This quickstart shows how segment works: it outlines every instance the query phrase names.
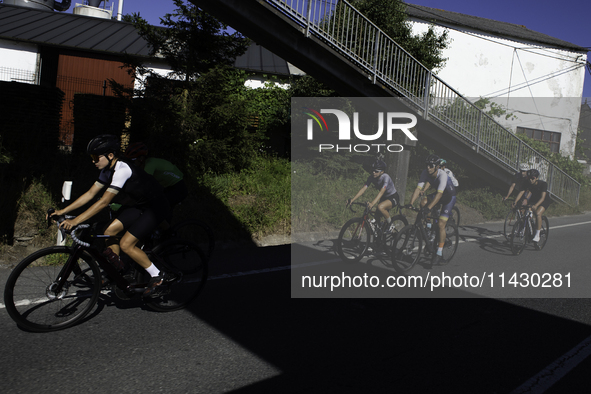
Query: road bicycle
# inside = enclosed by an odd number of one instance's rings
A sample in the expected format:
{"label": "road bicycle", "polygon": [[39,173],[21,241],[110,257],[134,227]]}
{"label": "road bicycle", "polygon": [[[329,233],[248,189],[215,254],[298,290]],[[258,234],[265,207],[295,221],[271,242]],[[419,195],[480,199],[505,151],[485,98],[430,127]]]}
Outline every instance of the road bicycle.
{"label": "road bicycle", "polygon": [[[403,207],[417,212],[414,224],[406,226],[398,232],[396,239],[392,248],[392,265],[395,270],[400,273],[405,273],[411,270],[415,266],[419,259],[423,250],[423,243],[425,243],[424,252],[426,256],[435,254],[438,246],[439,232],[438,220],[439,213],[437,210],[427,217],[424,210],[408,205]],[[456,253],[459,242],[459,234],[458,227],[453,218],[446,220],[446,237],[443,250],[443,258],[440,263],[442,265],[448,264]]]}
{"label": "road bicycle", "polygon": [[[10,316],[20,327],[33,332],[45,332],[68,328],[82,321],[94,307],[104,286],[105,276],[111,284],[112,293],[122,300],[143,299],[145,304],[156,311],[167,312],[181,309],[198,296],[207,281],[208,271],[208,263],[202,251],[192,242],[177,238],[170,238],[145,251],[152,262],[160,269],[172,274],[173,279],[157,289],[153,297],[144,298],[143,293],[150,278],[146,271],[135,263],[130,264],[128,269],[122,272],[115,268],[100,251],[97,244],[103,244],[100,239],[111,238],[97,233],[94,226],[85,223],[77,226],[69,232],[73,246],[52,246],[38,251],[28,256],[15,267],[5,284],[4,299],[5,307]],[[56,219],[58,224],[70,216],[53,216],[47,220]]]}
{"label": "road bicycle", "polygon": [[353,209],[353,205],[358,205],[364,207],[364,211],[362,216],[353,218],[347,221],[343,226],[340,231],[337,242],[337,252],[343,261],[348,262],[358,262],[365,256],[371,254],[377,255],[384,254],[389,259],[390,249],[398,231],[408,224],[408,221],[404,215],[400,214],[391,217],[391,223],[387,227],[381,215],[371,209],[368,204],[354,202],[348,206],[352,212],[357,213]]}
{"label": "road bicycle", "polygon": [[511,250],[514,255],[519,255],[524,250],[527,243],[532,242],[536,250],[542,250],[547,242],[549,234],[549,222],[546,216],[541,216],[542,224],[540,232],[540,240],[536,242],[532,241],[536,230],[536,222],[533,211],[530,209],[533,205],[526,205],[524,207],[526,211],[521,218],[520,218],[514,223],[509,240],[511,246]]}

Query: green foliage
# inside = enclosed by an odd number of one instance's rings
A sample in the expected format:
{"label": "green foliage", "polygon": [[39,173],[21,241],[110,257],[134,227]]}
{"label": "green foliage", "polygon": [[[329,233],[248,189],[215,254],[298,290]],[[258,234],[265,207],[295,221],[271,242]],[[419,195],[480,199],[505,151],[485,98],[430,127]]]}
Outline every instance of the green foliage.
{"label": "green foliage", "polygon": [[239,172],[217,175],[211,173],[204,175],[201,179],[203,186],[209,189],[212,195],[222,201],[248,232],[257,238],[273,233],[289,234],[290,230],[291,197],[290,190],[290,162],[286,159],[269,156],[257,156],[252,162],[250,167]]}
{"label": "green foliage", "polygon": [[365,16],[375,24],[397,43],[410,53],[413,57],[430,70],[437,70],[444,66],[446,59],[442,56],[442,52],[449,44],[448,32],[444,31],[440,36],[436,33],[433,26],[429,27],[428,31],[420,35],[413,35],[411,28],[406,12],[406,6],[401,0],[352,0],[351,4]]}
{"label": "green foliage", "polygon": [[49,234],[50,232],[47,228],[47,223],[45,219],[47,208],[56,206],[52,195],[47,188],[46,188],[42,179],[33,179],[29,186],[21,195],[18,201],[18,214],[17,212],[19,222],[24,221],[24,222],[33,223],[33,225],[41,235]]}
{"label": "green foliage", "polygon": [[517,134],[517,137],[529,145],[545,157],[551,162],[582,185],[591,185],[591,181],[583,173],[585,168],[583,164],[579,163],[576,159],[565,156],[559,153],[552,153],[547,144],[541,141],[538,141],[528,137],[524,134]]}

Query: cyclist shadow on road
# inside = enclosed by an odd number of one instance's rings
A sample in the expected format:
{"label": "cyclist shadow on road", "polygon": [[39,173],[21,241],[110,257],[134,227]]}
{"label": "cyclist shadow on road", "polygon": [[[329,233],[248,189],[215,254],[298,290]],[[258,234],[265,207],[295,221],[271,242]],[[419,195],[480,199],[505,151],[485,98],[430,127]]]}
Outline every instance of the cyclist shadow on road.
{"label": "cyclist shadow on road", "polygon": [[462,226],[466,230],[460,234],[460,238],[461,242],[476,242],[482,250],[499,255],[509,256],[513,256],[510,245],[502,233],[481,227],[473,226]]}

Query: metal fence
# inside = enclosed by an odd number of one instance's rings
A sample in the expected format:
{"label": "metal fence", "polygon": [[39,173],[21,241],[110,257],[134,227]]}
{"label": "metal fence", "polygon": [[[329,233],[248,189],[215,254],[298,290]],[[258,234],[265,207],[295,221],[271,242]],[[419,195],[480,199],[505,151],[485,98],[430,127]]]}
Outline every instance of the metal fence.
{"label": "metal fence", "polygon": [[531,147],[502,126],[426,68],[345,0],[264,0],[303,27],[304,34],[321,39],[369,74],[375,83],[379,82],[398,94],[402,94],[407,102],[421,112],[425,119],[429,119],[445,130],[455,135],[478,152],[510,171],[517,171],[520,163],[526,163],[540,171],[540,177],[548,182],[549,192],[555,198],[572,205],[578,205],[580,184]]}

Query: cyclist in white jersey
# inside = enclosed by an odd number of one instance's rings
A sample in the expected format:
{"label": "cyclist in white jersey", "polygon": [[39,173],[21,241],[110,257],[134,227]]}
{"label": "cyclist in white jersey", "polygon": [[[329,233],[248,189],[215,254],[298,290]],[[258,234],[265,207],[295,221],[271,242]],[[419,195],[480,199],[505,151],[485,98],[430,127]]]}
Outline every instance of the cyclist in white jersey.
{"label": "cyclist in white jersey", "polygon": [[[444,171],[439,168],[440,158],[436,155],[429,155],[426,160],[427,169],[422,172],[419,182],[411,198],[410,205],[412,206],[417,199],[421,197],[420,207],[427,213],[440,203],[442,206],[438,221],[439,235],[437,252],[433,255],[432,264],[435,265],[441,262],[443,248],[445,244],[446,234],[445,227],[456,201],[456,190],[451,180]],[[434,197],[430,202],[424,194],[432,184],[435,186],[437,191]]]}
{"label": "cyclist in white jersey", "polygon": [[147,271],[152,277],[143,295],[149,297],[155,295],[157,287],[172,279],[170,274],[160,271],[149,259],[145,252],[137,246],[139,240],[151,234],[156,228],[170,213],[170,206],[163,192],[162,188],[155,179],[143,171],[136,168],[120,158],[120,143],[116,136],[109,135],[100,135],[89,142],[87,152],[91,157],[97,168],[101,171],[98,179],[89,190],[65,208],[57,211],[53,215],[62,215],[88,204],[103,188],[107,188],[101,198],[85,211],[73,219],[66,220],[59,225],[66,230],[78,225],[91,218],[107,207],[116,197],[122,205],[119,215],[110,224],[104,233],[113,236],[123,232],[119,245],[111,244],[109,253],[114,253],[119,256],[120,249]]}

